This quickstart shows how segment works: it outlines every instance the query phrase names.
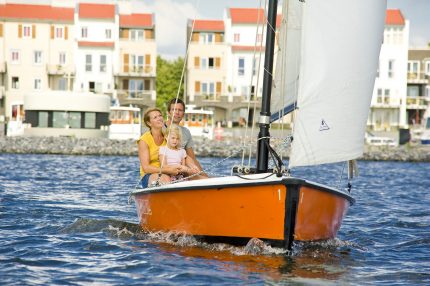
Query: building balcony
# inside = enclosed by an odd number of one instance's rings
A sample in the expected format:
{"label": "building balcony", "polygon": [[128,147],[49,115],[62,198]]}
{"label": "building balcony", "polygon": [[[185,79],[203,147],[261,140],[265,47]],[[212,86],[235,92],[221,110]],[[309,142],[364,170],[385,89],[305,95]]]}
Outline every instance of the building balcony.
{"label": "building balcony", "polygon": [[407,75],[407,81],[408,83],[425,84],[430,83],[430,75],[428,74],[417,72],[409,72]]}
{"label": "building balcony", "polygon": [[408,96],[406,100],[406,105],[407,109],[421,109],[425,110],[427,107],[427,102],[426,98],[422,97],[416,97]]}
{"label": "building balcony", "polygon": [[195,94],[194,101],[188,103],[196,105],[198,107],[205,107],[209,106],[214,107],[218,107],[224,109],[228,109],[247,108],[250,103],[252,104],[257,103],[257,107],[260,108],[260,106],[258,103],[260,98],[257,98],[257,100],[252,99],[251,101],[247,100],[247,96],[234,96],[226,94],[216,94],[212,95],[200,94]]}
{"label": "building balcony", "polygon": [[156,96],[156,91],[154,90],[117,90],[117,95],[121,105],[131,105],[129,104],[136,105],[142,107],[155,106]]}
{"label": "building balcony", "polygon": [[46,67],[48,75],[60,75],[75,74],[75,70],[74,67],[64,65],[56,64],[58,65],[53,65],[47,64]]}
{"label": "building balcony", "polygon": [[398,99],[390,98],[391,97],[378,96],[376,102],[377,103],[372,104],[371,108],[372,107],[387,108],[398,108],[400,107],[400,103]]}
{"label": "building balcony", "polygon": [[117,76],[124,77],[155,77],[156,75],[156,70],[155,66],[151,65],[138,66],[128,65],[121,65],[120,67],[120,71],[114,74]]}

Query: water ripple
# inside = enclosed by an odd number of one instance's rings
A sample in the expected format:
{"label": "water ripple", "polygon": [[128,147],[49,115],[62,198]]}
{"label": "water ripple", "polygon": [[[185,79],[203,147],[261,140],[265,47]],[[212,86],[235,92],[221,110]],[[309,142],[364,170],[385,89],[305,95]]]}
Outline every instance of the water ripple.
{"label": "water ripple", "polygon": [[[313,285],[430,285],[430,211],[428,207],[430,200],[430,163],[360,162],[361,176],[355,181],[352,190],[356,203],[350,210],[336,239],[323,242],[295,243],[291,254],[280,248],[273,248],[259,240],[251,240],[247,246],[241,247],[224,244],[210,244],[193,237],[178,233],[145,233],[138,227],[135,206],[128,203],[128,193],[135,186],[138,175],[138,162],[136,157],[116,157],[0,154],[0,276],[2,285],[16,285],[39,284],[48,285],[117,284],[126,285],[159,284],[168,285],[177,284],[198,285],[219,284],[276,285],[280,284]],[[339,175],[342,165],[334,164],[315,168],[299,168],[292,174],[334,186],[343,186]],[[218,159],[200,158],[204,166],[214,165]],[[230,172],[219,165],[212,171],[226,175]],[[224,165],[239,164],[238,159],[228,159]]]}

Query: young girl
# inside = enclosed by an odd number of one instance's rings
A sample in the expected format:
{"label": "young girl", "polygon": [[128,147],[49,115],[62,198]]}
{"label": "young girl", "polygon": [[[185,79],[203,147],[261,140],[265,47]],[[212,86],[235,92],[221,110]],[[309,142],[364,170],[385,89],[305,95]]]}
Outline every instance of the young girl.
{"label": "young girl", "polygon": [[171,177],[171,180],[174,181],[182,179],[184,174],[192,174],[198,172],[198,170],[196,167],[192,168],[186,167],[185,160],[187,156],[185,149],[181,148],[181,132],[178,125],[172,125],[167,128],[165,137],[167,140],[167,145],[160,147],[159,152],[159,159],[161,164],[165,166],[180,166],[181,174]]}

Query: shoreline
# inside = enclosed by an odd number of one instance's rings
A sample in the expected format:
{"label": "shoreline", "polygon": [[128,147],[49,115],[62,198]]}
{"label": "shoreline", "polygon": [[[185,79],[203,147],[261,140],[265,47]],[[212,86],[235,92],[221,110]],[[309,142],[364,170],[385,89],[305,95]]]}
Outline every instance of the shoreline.
{"label": "shoreline", "polygon": [[[0,137],[0,153],[25,154],[47,154],[70,155],[88,155],[111,156],[137,156],[137,145],[134,140],[112,140],[105,138],[86,138],[64,137]],[[364,154],[357,160],[376,161],[426,162],[430,162],[430,145],[406,145],[394,147],[378,146],[371,146],[365,145]],[[219,141],[197,138],[193,138],[194,142],[194,151],[197,157],[219,157],[223,158],[231,156],[237,157],[241,156],[242,150],[239,139],[226,139],[223,141]],[[253,146],[252,151],[255,155],[255,146]]]}

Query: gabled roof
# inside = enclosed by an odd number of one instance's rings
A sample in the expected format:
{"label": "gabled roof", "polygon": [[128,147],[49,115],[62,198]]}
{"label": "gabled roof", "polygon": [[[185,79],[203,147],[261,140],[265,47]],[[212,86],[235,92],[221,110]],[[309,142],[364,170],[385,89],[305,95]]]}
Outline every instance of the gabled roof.
{"label": "gabled roof", "polygon": [[[195,20],[194,23],[194,31],[205,31],[220,32],[224,31],[224,21],[220,20]],[[192,20],[191,23],[192,25]]]}
{"label": "gabled roof", "polygon": [[153,28],[154,24],[153,18],[153,14],[131,14],[129,15],[120,15],[120,27],[132,27],[149,28]]}
{"label": "gabled roof", "polygon": [[401,11],[398,9],[389,9],[386,11],[386,15],[385,24],[388,25],[405,25],[405,20],[403,16]]}
{"label": "gabled roof", "polygon": [[[265,16],[264,11],[263,9],[251,8],[229,8],[229,12],[232,23],[233,24],[250,24],[265,23]],[[278,14],[276,20],[276,24],[277,28],[280,25],[281,15]]]}
{"label": "gabled roof", "polygon": [[103,4],[83,3],[79,3],[79,18],[103,19],[114,19],[115,15],[115,5]]}
{"label": "gabled roof", "polygon": [[0,18],[13,19],[45,20],[60,21],[74,21],[74,8],[54,7],[47,5],[40,5],[18,4],[5,4],[0,6]]}

